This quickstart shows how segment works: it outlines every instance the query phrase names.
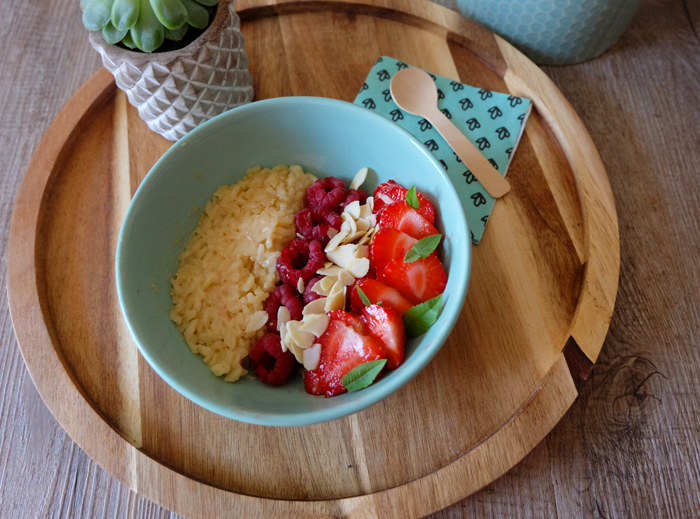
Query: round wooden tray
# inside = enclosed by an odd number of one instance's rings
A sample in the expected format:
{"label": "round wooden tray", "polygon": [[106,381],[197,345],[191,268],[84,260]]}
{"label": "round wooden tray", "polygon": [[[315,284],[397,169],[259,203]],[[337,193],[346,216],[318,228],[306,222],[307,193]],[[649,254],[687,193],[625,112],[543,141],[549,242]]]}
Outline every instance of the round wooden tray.
{"label": "round wooden tray", "polygon": [[535,106],[508,175],[513,191],[497,203],[482,243],[474,249],[472,278],[461,319],[440,353],[415,380],[386,400],[361,413],[322,425],[294,428],[255,427],[216,416],[181,397],[155,375],[130,340],[118,309],[113,272],[116,237],[131,195],[154,162],[172,144],[150,132],[105,70],[100,71],[72,97],[40,143],[20,187],[11,227],[8,263],[8,288],[13,322],[24,358],[40,394],[58,421],[87,454],[134,491],[177,513],[193,518],[218,518],[224,515],[298,517],[419,517],[454,503],[500,476],[525,456],[554,426],[575,399],[602,347],[614,305],[619,269],[619,243],[614,202],[602,162],[584,126],[558,90],[539,69],[500,38],[443,7],[419,0],[312,1],[237,0],[258,99],[289,95],[318,95],[352,101],[374,61],[383,54],[475,86],[531,98]]}

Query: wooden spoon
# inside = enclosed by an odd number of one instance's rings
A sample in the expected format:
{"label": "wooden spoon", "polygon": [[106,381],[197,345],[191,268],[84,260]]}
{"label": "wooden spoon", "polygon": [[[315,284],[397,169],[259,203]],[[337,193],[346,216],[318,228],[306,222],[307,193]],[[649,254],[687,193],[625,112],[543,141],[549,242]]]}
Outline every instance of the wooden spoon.
{"label": "wooden spoon", "polygon": [[422,70],[414,68],[406,68],[395,74],[391,80],[390,87],[391,95],[398,106],[407,112],[426,118],[447,142],[458,156],[492,197],[499,198],[509,192],[510,186],[508,182],[464,135],[437,107],[438,97],[436,85],[428,73]]}

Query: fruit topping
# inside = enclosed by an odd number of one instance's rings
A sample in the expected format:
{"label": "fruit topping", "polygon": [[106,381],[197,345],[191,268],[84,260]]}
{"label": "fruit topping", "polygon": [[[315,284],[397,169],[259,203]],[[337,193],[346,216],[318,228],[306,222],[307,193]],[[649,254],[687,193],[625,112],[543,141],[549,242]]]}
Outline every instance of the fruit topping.
{"label": "fruit topping", "polygon": [[286,284],[296,287],[300,278],[303,279],[306,285],[315,274],[317,270],[324,266],[325,262],[325,255],[323,251],[323,246],[319,240],[313,240],[309,242],[305,239],[298,238],[291,241],[287,247],[282,250],[276,266],[281,280]]}
{"label": "fruit topping", "polygon": [[437,229],[414,209],[409,206],[406,202],[397,202],[386,207],[381,213],[379,220],[380,229],[390,227],[402,231],[418,240],[430,235],[438,234]]}
{"label": "fruit topping", "polygon": [[267,325],[271,331],[277,331],[277,318],[279,307],[282,306],[286,307],[290,313],[291,319],[298,320],[302,318],[303,305],[298,292],[291,286],[286,284],[276,287],[270,294],[264,305],[264,309],[268,316]]}
{"label": "fruit topping", "polygon": [[271,386],[277,386],[287,381],[295,369],[296,363],[294,355],[288,351],[282,352],[281,345],[280,335],[276,333],[268,333],[256,342],[249,355],[255,373],[261,381]]}
{"label": "fruit topping", "polygon": [[304,382],[307,393],[317,395],[324,394],[328,398],[347,391],[342,382],[343,377],[354,368],[361,364],[371,361],[386,358],[386,354],[382,343],[367,333],[360,318],[341,310],[337,310],[330,313],[330,321],[324,334],[316,341],[321,344],[320,358],[317,368],[313,370],[307,370],[304,374]]}
{"label": "fruit topping", "polygon": [[386,227],[379,230],[376,234],[370,248],[370,253],[379,277],[388,263],[394,259],[403,258],[407,252],[418,240],[399,230],[391,227]]}
{"label": "fruit topping", "polygon": [[307,200],[310,205],[321,205],[333,209],[337,208],[345,200],[346,194],[346,186],[342,180],[334,177],[327,177],[319,179],[310,186],[307,191]]}
{"label": "fruit topping", "polygon": [[332,227],[336,231],[340,230],[342,223],[340,216],[329,208],[321,205],[315,205],[304,208],[295,215],[295,223],[297,232],[309,240],[317,239],[325,245],[330,241],[329,231]]}
{"label": "fruit topping", "polygon": [[319,281],[326,277],[322,275],[316,275],[310,280],[306,286],[305,290],[303,294],[303,298],[304,304],[308,304],[315,300],[320,298],[322,296],[313,290],[314,285]]}
{"label": "fruit topping", "polygon": [[396,289],[392,288],[381,282],[373,279],[364,278],[357,281],[351,292],[351,307],[353,312],[360,313],[365,306],[357,290],[357,286],[361,289],[371,304],[377,304],[381,303],[382,306],[392,308],[402,315],[414,305],[399,293]]}
{"label": "fruit topping", "polygon": [[359,189],[352,189],[348,191],[347,195],[343,204],[343,210],[345,211],[350,203],[357,201],[361,205],[365,204],[366,200],[367,200],[368,196],[362,189],[358,188]]}
{"label": "fruit topping", "polygon": [[383,305],[371,304],[363,309],[360,317],[370,335],[381,341],[384,346],[387,360],[387,367],[390,369],[396,369],[402,362],[404,357],[406,337],[406,333],[401,316],[396,310]]}
{"label": "fruit topping", "polygon": [[431,255],[426,258],[421,258],[406,264],[401,257],[393,260],[382,270],[382,280],[385,284],[398,290],[402,296],[416,304],[426,301],[442,293],[447,285],[447,276],[439,259],[435,255]]}
{"label": "fruit topping", "polygon": [[[410,190],[391,180],[380,185],[374,192],[374,212],[378,214],[387,206],[397,202],[405,202],[407,194]],[[417,197],[418,207],[413,207],[432,225],[435,221],[435,213],[434,206],[423,194],[416,192]]]}

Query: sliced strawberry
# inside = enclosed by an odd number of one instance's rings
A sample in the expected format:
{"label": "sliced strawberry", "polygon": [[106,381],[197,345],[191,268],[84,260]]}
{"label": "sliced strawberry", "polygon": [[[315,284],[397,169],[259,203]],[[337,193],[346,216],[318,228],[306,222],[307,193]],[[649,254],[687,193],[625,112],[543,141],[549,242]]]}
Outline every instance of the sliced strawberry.
{"label": "sliced strawberry", "polygon": [[436,228],[405,202],[397,202],[386,207],[382,212],[379,218],[379,224],[381,228],[394,228],[399,230],[418,240],[430,235],[439,234]]}
{"label": "sliced strawberry", "polygon": [[416,304],[424,302],[442,293],[447,285],[447,276],[439,259],[432,255],[425,258],[420,258],[414,262],[404,263],[402,259],[396,259],[390,262],[383,270],[383,282],[399,291],[402,296]]}
{"label": "sliced strawberry", "polygon": [[405,327],[400,314],[395,310],[386,306],[381,306],[373,304],[363,309],[360,317],[370,335],[378,339],[383,343],[386,354],[387,362],[386,367],[390,369],[396,369],[402,362],[404,358],[406,337]]}
{"label": "sliced strawberry", "polygon": [[372,304],[382,303],[382,306],[386,306],[395,309],[401,316],[414,305],[396,290],[377,280],[363,278],[357,281],[351,291],[351,307],[354,312],[360,313],[365,306],[361,300],[355,286],[359,286]]}
{"label": "sliced strawberry", "polygon": [[377,272],[380,273],[389,262],[394,259],[403,259],[406,253],[418,240],[401,231],[394,228],[387,227],[379,230],[373,239],[370,250],[370,255],[374,263]]}
{"label": "sliced strawberry", "polygon": [[[379,215],[386,206],[396,202],[405,202],[406,196],[408,189],[397,183],[391,180],[378,186],[374,193],[374,213]],[[416,192],[419,204],[417,211],[432,225],[435,221],[435,209],[431,202],[420,192]]]}
{"label": "sliced strawberry", "polygon": [[321,357],[318,367],[314,370],[307,370],[304,374],[304,382],[307,393],[317,395],[324,394],[328,398],[347,391],[342,384],[342,379],[347,373],[360,364],[375,360],[387,358],[382,342],[367,333],[360,318],[342,310],[337,310],[329,314],[330,320],[327,330],[318,340],[321,345]]}

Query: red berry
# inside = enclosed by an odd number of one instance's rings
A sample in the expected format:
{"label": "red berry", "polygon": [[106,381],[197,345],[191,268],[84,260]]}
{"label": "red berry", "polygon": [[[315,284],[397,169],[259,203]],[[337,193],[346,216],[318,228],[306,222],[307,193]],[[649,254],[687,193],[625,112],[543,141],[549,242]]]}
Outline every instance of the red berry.
{"label": "red berry", "polygon": [[384,347],[380,341],[367,333],[359,317],[341,310],[337,310],[329,313],[330,321],[327,330],[318,340],[321,345],[321,357],[318,367],[314,370],[307,370],[304,374],[304,382],[307,393],[316,395],[325,394],[328,398],[347,391],[341,382],[344,375],[360,364],[375,360],[386,358]]}
{"label": "red berry", "polygon": [[254,371],[261,381],[271,386],[277,386],[287,381],[293,372],[296,364],[296,360],[293,354],[289,351],[282,352],[281,345],[280,335],[276,333],[268,333],[257,341],[255,345],[249,354]]}
{"label": "red berry", "polygon": [[303,296],[304,303],[308,304],[313,301],[320,298],[321,296],[312,290],[315,283],[326,277],[321,275],[317,275],[310,280],[306,286]]}
{"label": "red berry", "polygon": [[264,308],[268,315],[267,327],[272,331],[277,331],[277,314],[280,306],[285,306],[290,312],[291,319],[296,320],[302,320],[303,305],[297,289],[289,285],[284,284],[275,288],[270,294],[265,302]]}
{"label": "red berry", "polygon": [[[386,183],[380,192],[382,196],[375,199],[374,212],[378,214],[388,205],[398,202],[405,202],[408,189],[396,183]],[[427,220],[432,225],[435,221],[435,210],[431,202],[422,194],[418,192],[416,192],[419,205],[417,212]]]}
{"label": "red berry", "polygon": [[432,255],[409,263],[404,263],[402,259],[396,259],[392,261],[384,268],[382,280],[385,284],[398,290],[401,295],[415,304],[424,302],[442,293],[447,285],[447,276],[439,259]]}
{"label": "red berry", "polygon": [[291,241],[287,247],[283,249],[276,265],[281,280],[286,284],[296,287],[300,278],[303,278],[305,285],[313,277],[318,269],[322,268],[325,263],[325,255],[322,244],[319,240],[313,240],[309,242],[304,239],[298,238]]}
{"label": "red berry", "polygon": [[395,310],[383,305],[381,306],[373,304],[363,309],[360,317],[370,335],[380,340],[384,346],[388,362],[386,365],[388,369],[396,369],[403,361],[405,352],[406,334],[404,324],[400,314]]}
{"label": "red berry", "polygon": [[321,205],[333,209],[337,207],[344,201],[346,194],[346,187],[343,181],[335,177],[328,177],[319,179],[310,186],[307,191],[307,200],[310,205]]}
{"label": "red berry", "polygon": [[303,236],[308,240],[318,239],[324,244],[331,240],[328,234],[328,229],[333,228],[340,231],[342,220],[340,216],[329,208],[321,205],[315,205],[304,208],[295,215],[295,223],[297,232]]}
{"label": "red berry", "polygon": [[372,242],[370,249],[370,254],[373,260],[377,272],[379,276],[386,265],[394,259],[403,259],[407,251],[411,249],[418,240],[399,230],[389,227],[379,229]]}
{"label": "red berry", "polygon": [[437,229],[405,202],[397,202],[386,207],[382,212],[379,218],[379,224],[381,228],[394,228],[399,230],[418,240],[430,235],[438,234]]}
{"label": "red berry", "polygon": [[414,305],[410,301],[405,298],[395,289],[388,286],[380,281],[364,278],[356,281],[351,291],[350,301],[353,312],[360,313],[365,307],[355,287],[359,286],[369,300],[371,304],[377,304],[381,302],[382,306],[394,308],[401,316]]}
{"label": "red berry", "polygon": [[359,201],[361,206],[367,201],[368,195],[360,188],[357,189],[352,189],[348,191],[347,195],[343,204],[343,210],[345,210],[349,204],[355,201]]}

